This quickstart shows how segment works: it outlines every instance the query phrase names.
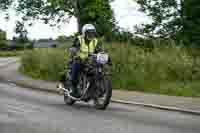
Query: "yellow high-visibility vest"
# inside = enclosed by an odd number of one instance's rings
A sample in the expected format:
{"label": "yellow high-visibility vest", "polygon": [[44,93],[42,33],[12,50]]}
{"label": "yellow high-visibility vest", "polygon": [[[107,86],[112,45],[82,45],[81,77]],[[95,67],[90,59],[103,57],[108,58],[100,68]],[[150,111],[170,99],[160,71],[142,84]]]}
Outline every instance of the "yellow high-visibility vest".
{"label": "yellow high-visibility vest", "polygon": [[80,46],[81,44],[80,49],[80,53],[79,54],[80,58],[83,58],[81,59],[86,58],[87,58],[89,54],[93,54],[95,51],[96,46],[98,42],[98,40],[96,38],[90,41],[89,45],[86,44],[85,41],[84,37],[80,36],[78,38],[80,42]]}

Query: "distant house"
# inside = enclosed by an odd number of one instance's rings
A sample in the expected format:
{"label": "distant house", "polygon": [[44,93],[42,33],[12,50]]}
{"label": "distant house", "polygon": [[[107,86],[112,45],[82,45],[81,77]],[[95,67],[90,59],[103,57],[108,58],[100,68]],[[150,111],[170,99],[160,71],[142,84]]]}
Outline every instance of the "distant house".
{"label": "distant house", "polygon": [[35,48],[56,48],[58,46],[58,42],[56,40],[46,39],[41,39],[36,41],[35,40],[34,47]]}
{"label": "distant house", "polygon": [[16,42],[12,40],[7,40],[7,44],[10,48],[11,47],[16,45]]}

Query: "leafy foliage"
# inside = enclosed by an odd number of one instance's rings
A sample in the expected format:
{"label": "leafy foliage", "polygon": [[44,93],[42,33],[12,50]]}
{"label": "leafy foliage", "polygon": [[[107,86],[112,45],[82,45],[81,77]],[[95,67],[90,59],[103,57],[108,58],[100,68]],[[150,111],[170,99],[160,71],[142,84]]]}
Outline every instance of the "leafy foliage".
{"label": "leafy foliage", "polygon": [[158,36],[159,37],[169,38],[169,37],[177,39],[183,31],[183,0],[137,0],[137,2],[140,6],[141,7],[140,10],[141,11],[145,13],[152,18],[153,22],[150,24],[144,24],[142,28],[137,27],[137,33],[141,34],[148,37]]}
{"label": "leafy foliage", "polygon": [[6,48],[7,46],[6,36],[6,32],[1,30],[0,31],[0,49]]}
{"label": "leafy foliage", "polygon": [[109,33],[110,35],[112,31],[115,26],[115,20],[113,16],[113,13],[110,6],[109,1],[109,0],[84,0],[80,3],[80,7],[81,17],[80,15],[81,23],[81,27],[84,24],[88,23],[92,23],[96,25],[99,37],[100,36],[106,35],[109,36]]}
{"label": "leafy foliage", "polygon": [[24,43],[28,42],[28,37],[27,36],[28,32],[25,27],[24,24],[24,22],[17,21],[15,29],[15,33],[19,36],[18,37],[17,41],[20,43]]}
{"label": "leafy foliage", "polygon": [[200,1],[198,0],[186,0],[184,4],[184,15],[185,19],[184,24],[185,28],[184,26],[184,35],[186,36],[184,36],[189,42],[187,43],[191,43],[196,46],[200,44],[200,26],[199,28],[200,22],[200,13],[199,15],[200,9]]}
{"label": "leafy foliage", "polygon": [[125,30],[121,31],[117,31],[119,30],[113,32],[109,35],[111,36],[106,37],[105,40],[105,41],[110,42],[116,41],[121,42],[128,42],[133,41],[133,37],[134,35],[130,32]]}
{"label": "leafy foliage", "polygon": [[[97,33],[101,36],[104,35],[108,35],[112,30],[113,26],[114,27],[115,23],[112,10],[109,3],[112,0],[17,0],[17,4],[18,3],[16,8],[18,12],[23,14],[23,20],[26,21],[37,20],[39,19],[44,21],[44,23],[49,24],[52,26],[58,26],[64,22],[68,22],[72,16],[76,17],[78,22],[78,31],[80,32],[83,25],[87,23],[92,23],[96,25],[99,32]],[[8,5],[5,0],[1,5]]]}
{"label": "leafy foliage", "polygon": [[0,10],[4,10],[8,9],[10,5],[15,1],[13,0],[0,0]]}

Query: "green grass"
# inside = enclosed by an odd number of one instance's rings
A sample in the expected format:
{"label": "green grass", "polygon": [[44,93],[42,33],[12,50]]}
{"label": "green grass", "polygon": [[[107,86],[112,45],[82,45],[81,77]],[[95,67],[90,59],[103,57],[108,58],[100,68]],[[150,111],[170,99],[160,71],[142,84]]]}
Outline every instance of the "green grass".
{"label": "green grass", "polygon": [[59,79],[61,74],[64,72],[64,69],[66,61],[66,57],[67,57],[64,50],[60,49],[35,49],[31,51],[26,51],[23,55],[21,59],[21,67],[19,68],[20,72],[21,72],[32,77],[36,79],[42,79],[54,81]]}
{"label": "green grass", "polygon": [[0,49],[0,57],[7,57],[20,56],[23,54],[23,51],[1,51]]}
{"label": "green grass", "polygon": [[[132,45],[115,43],[110,44],[106,44],[105,49],[111,54],[113,62],[112,72],[113,88],[118,89],[122,89],[155,93],[170,95],[183,96],[193,96],[200,97],[200,57],[193,58],[190,50],[180,47],[174,45],[172,41],[168,45],[162,46],[156,43],[153,49],[146,49],[138,47]],[[22,64],[20,68],[21,72],[34,78],[49,80],[59,80],[60,75],[64,72],[64,68],[67,56],[63,49],[35,49],[35,50],[27,52],[22,56]]]}

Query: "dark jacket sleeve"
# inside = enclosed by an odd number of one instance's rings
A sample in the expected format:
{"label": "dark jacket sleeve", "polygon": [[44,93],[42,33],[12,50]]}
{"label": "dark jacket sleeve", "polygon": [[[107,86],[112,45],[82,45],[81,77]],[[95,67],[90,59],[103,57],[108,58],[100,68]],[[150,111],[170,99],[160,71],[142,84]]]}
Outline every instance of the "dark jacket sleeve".
{"label": "dark jacket sleeve", "polygon": [[78,38],[76,38],[73,43],[72,46],[68,49],[68,53],[69,52],[71,57],[75,57],[80,50],[80,43]]}
{"label": "dark jacket sleeve", "polygon": [[73,43],[72,47],[79,49],[80,49],[80,45],[81,45],[79,40],[80,39],[76,38]]}
{"label": "dark jacket sleeve", "polygon": [[103,45],[101,41],[98,41],[97,45],[95,49],[95,53],[99,53],[104,51],[104,49]]}

